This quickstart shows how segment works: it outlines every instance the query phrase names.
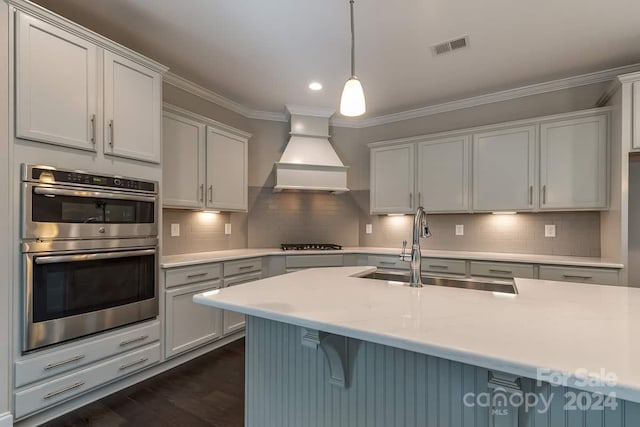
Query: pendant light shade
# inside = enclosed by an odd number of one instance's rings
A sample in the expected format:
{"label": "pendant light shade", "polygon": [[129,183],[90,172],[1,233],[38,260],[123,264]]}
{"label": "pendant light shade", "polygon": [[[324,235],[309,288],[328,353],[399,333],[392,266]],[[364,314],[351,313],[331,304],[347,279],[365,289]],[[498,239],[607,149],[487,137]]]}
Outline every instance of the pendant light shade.
{"label": "pendant light shade", "polygon": [[355,73],[355,42],[354,19],[354,0],[350,0],[351,37],[351,78],[346,82],[342,93],[340,107],[340,113],[345,116],[352,117],[360,116],[366,112],[366,104],[362,85]]}
{"label": "pendant light shade", "polygon": [[366,110],[366,106],[363,88],[360,81],[356,76],[352,76],[345,84],[342,94],[340,108],[340,113],[345,116],[352,117],[363,115]]}

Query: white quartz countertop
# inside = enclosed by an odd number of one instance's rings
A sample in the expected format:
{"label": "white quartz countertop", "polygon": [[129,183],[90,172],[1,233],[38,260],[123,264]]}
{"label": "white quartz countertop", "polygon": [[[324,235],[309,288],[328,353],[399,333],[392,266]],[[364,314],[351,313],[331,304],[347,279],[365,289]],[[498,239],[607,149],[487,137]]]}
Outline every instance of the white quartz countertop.
{"label": "white quartz countertop", "polygon": [[[640,403],[640,289],[525,279],[516,279],[519,295],[513,295],[463,289],[429,286],[413,288],[384,281],[357,277],[374,271],[375,267],[359,267],[310,269],[196,295],[194,301],[202,304],[390,346],[535,379],[540,368],[567,375],[567,385],[580,389],[615,393],[618,398]],[[584,381],[585,375],[592,379],[611,380],[611,374],[617,377],[616,383],[594,388],[593,382]]]}
{"label": "white quartz countertop", "polygon": [[[161,268],[171,268],[199,264],[262,256],[328,254],[338,253],[343,254],[398,255],[402,252],[400,248],[356,247],[347,247],[340,250],[327,250],[284,251],[278,248],[248,249],[241,249],[163,256],[161,262]],[[529,263],[553,265],[566,265],[584,267],[617,268],[623,268],[622,264],[593,257],[582,257],[526,254],[483,252],[436,250],[422,250],[422,255],[426,257],[492,261]]]}

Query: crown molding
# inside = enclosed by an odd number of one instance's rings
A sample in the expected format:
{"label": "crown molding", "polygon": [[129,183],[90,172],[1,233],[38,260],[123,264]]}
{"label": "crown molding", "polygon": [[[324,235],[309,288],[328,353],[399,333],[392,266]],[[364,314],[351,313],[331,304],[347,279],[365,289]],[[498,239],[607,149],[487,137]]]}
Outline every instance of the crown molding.
{"label": "crown molding", "polygon": [[319,107],[313,107],[294,105],[287,104],[285,107],[289,114],[294,115],[298,115],[315,117],[324,118],[329,118],[337,111],[333,108]]}
{"label": "crown molding", "polygon": [[[621,75],[640,72],[640,63],[600,71],[506,90],[459,100],[452,101],[397,113],[368,118],[354,119],[335,117],[330,120],[330,124],[335,127],[354,128],[366,128],[458,110],[540,94],[610,81],[617,80]],[[163,76],[167,83],[249,118],[254,119],[284,122],[288,121],[288,114],[284,112],[273,112],[254,110],[169,72]],[[302,111],[307,111],[330,110],[304,107]],[[294,106],[287,106],[294,108],[302,108]]]}

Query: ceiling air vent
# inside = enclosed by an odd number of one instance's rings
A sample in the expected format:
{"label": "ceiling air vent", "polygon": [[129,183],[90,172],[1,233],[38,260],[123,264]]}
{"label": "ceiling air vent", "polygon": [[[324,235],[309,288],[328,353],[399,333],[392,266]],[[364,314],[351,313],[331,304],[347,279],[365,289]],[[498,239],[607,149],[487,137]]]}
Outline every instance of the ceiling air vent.
{"label": "ceiling air vent", "polygon": [[469,43],[469,37],[466,35],[461,37],[447,41],[431,46],[431,49],[434,56],[436,56],[450,52],[468,47]]}

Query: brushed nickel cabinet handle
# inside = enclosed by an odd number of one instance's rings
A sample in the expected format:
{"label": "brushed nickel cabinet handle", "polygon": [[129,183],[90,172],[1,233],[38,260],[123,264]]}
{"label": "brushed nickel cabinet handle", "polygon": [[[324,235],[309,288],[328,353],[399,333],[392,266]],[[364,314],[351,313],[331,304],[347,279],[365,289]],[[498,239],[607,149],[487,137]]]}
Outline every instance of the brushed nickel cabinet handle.
{"label": "brushed nickel cabinet handle", "polygon": [[144,357],[146,358],[142,358],[133,362],[121,365],[119,368],[120,371],[125,370],[130,368],[144,363],[148,361],[148,358]]}
{"label": "brushed nickel cabinet handle", "polygon": [[74,384],[59,390],[46,394],[46,395],[42,398],[46,400],[54,397],[64,393],[78,388],[84,385],[86,383],[84,382],[78,382]]}
{"label": "brushed nickel cabinet handle", "polygon": [[583,280],[593,279],[593,277],[591,276],[573,275],[571,275],[563,274],[563,277],[569,279],[573,278],[574,279],[585,279]]}
{"label": "brushed nickel cabinet handle", "polygon": [[543,185],[543,204],[546,204],[547,202],[547,196],[546,185]]}
{"label": "brushed nickel cabinet handle", "polygon": [[190,279],[198,277],[202,277],[207,275],[210,273],[206,272],[202,272],[204,273],[196,273],[187,275],[187,278]]}
{"label": "brushed nickel cabinet handle", "polygon": [[428,268],[439,269],[448,269],[449,267],[445,265],[428,265]]}
{"label": "brushed nickel cabinet handle", "polygon": [[113,148],[114,144],[114,126],[113,119],[110,119],[108,125],[108,135],[109,139],[108,141],[109,145]]}
{"label": "brushed nickel cabinet handle", "polygon": [[421,206],[422,204],[421,196],[421,192],[419,192],[418,195],[418,206]]}
{"label": "brushed nickel cabinet handle", "polygon": [[512,271],[504,270],[494,269],[490,269],[489,272],[501,274],[513,274],[513,272]]}
{"label": "brushed nickel cabinet handle", "polygon": [[529,204],[532,205],[533,203],[533,186],[530,186],[529,191]]}
{"label": "brushed nickel cabinet handle", "polygon": [[119,344],[120,347],[124,347],[129,345],[135,343],[146,340],[149,336],[147,335],[141,335],[141,336],[127,340],[124,341]]}
{"label": "brushed nickel cabinet handle", "polygon": [[413,194],[411,191],[409,194],[409,206],[411,210],[413,207]]}
{"label": "brushed nickel cabinet handle", "polygon": [[241,266],[240,265],[239,270],[244,270],[254,268],[254,265],[249,265],[247,266]]}
{"label": "brushed nickel cabinet handle", "polygon": [[200,195],[199,199],[201,203],[202,202],[204,201],[204,184],[200,184],[200,188],[199,186],[200,191]]}
{"label": "brushed nickel cabinet handle", "polygon": [[86,356],[83,354],[76,356],[69,359],[57,362],[54,362],[49,364],[44,367],[44,370],[48,370],[56,368],[65,365],[84,359]]}
{"label": "brushed nickel cabinet handle", "polygon": [[208,190],[209,194],[209,202],[212,202],[213,200],[213,186],[211,185]]}
{"label": "brushed nickel cabinet handle", "polygon": [[379,261],[379,264],[384,265],[395,265],[395,262],[385,261]]}
{"label": "brushed nickel cabinet handle", "polygon": [[96,118],[95,114],[92,114],[90,118],[90,139],[93,144],[95,144],[96,135],[95,122],[95,118]]}

